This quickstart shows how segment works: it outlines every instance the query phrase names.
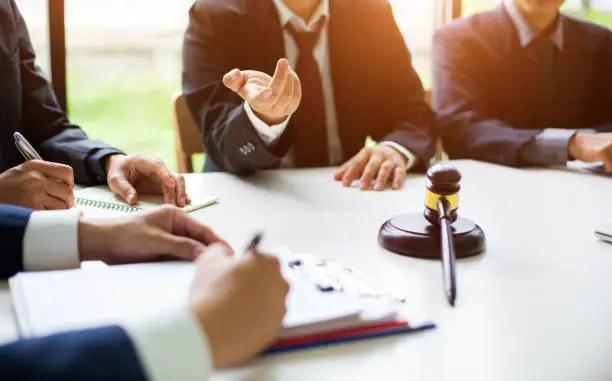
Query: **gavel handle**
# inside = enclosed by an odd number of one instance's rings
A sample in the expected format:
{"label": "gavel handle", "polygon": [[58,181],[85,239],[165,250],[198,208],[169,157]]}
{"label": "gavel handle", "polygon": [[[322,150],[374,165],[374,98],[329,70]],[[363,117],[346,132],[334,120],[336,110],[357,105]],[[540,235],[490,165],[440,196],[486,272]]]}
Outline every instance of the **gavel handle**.
{"label": "gavel handle", "polygon": [[448,201],[444,199],[440,199],[437,206],[438,208],[439,221],[441,232],[441,257],[443,269],[444,286],[449,305],[454,306],[457,294],[456,281],[456,270],[455,265],[456,259],[450,217],[450,205]]}

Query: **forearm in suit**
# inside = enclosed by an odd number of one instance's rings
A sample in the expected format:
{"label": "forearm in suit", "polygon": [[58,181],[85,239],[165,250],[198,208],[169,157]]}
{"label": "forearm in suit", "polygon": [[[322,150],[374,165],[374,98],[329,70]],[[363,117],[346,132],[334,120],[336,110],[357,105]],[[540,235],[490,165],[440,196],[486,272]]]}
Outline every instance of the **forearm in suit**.
{"label": "forearm in suit", "polygon": [[91,185],[105,183],[105,176],[99,160],[89,160],[97,153],[101,151],[108,155],[122,152],[104,143],[88,139],[87,135],[79,127],[69,123],[64,111],[60,108],[50,83],[35,62],[35,54],[25,22],[14,3],[13,4],[18,41],[21,78],[22,97],[23,133],[39,152],[44,159],[69,165],[74,169],[75,181],[80,184]]}
{"label": "forearm in suit", "polygon": [[[240,21],[232,19],[233,15],[218,9],[210,9],[216,5],[197,1],[190,11],[190,22],[185,36],[183,58],[184,65],[183,80],[183,91],[189,108],[202,133],[208,157],[222,170],[237,173],[247,173],[277,166],[287,152],[276,152],[262,141],[248,119],[241,98],[222,84],[222,77],[233,68],[241,67],[240,57],[243,53],[239,38],[233,38],[236,32],[241,30]],[[253,153],[247,156],[241,153],[241,148],[250,142],[255,148]]]}
{"label": "forearm in suit", "polygon": [[434,74],[433,97],[434,109],[437,113],[436,128],[443,140],[445,149],[451,158],[468,158],[512,166],[521,166],[520,152],[523,147],[543,130],[524,130],[515,128],[508,124],[487,114],[487,100],[477,79],[479,75],[467,61],[474,58],[459,40],[450,41],[452,37],[439,32],[434,36]]}
{"label": "forearm in suit", "polygon": [[23,340],[0,347],[0,380],[37,380],[42,381],[63,380],[128,380],[132,381],[145,380],[145,373],[141,365],[135,348],[130,339],[122,328],[115,326],[64,333],[46,337]]}
{"label": "forearm in suit", "polygon": [[[382,78],[381,88],[385,95],[380,98],[384,107],[381,116],[383,129],[374,128],[372,136],[375,140],[393,141],[408,149],[420,159],[414,170],[421,171],[426,169],[435,152],[435,140],[432,129],[433,113],[425,101],[423,86],[412,65],[411,55],[396,23],[389,5],[381,2],[381,9],[378,16],[369,18],[374,25],[370,24],[375,33],[377,39],[384,42],[381,46],[382,55],[376,58]],[[393,64],[393,71],[388,68],[389,62]]]}
{"label": "forearm in suit", "polygon": [[4,205],[0,205],[0,240],[1,244],[0,255],[0,280],[5,280],[18,272],[23,270],[23,241],[26,227],[28,223],[32,210],[14,206]]}

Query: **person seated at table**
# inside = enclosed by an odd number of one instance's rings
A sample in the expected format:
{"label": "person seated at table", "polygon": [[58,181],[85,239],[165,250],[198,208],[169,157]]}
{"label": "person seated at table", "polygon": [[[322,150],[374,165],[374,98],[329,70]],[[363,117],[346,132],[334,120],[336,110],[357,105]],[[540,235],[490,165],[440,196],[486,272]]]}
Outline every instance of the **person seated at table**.
{"label": "person seated at table", "polygon": [[612,32],[606,28],[561,14],[559,9],[564,0],[505,0],[502,5],[493,10],[453,22],[436,32],[434,40],[434,108],[437,113],[437,129],[443,139],[446,152],[453,158],[469,158],[512,166],[553,166],[564,165],[570,160],[580,160],[586,162],[603,162],[607,171],[612,171]]}
{"label": "person seated at table", "polygon": [[[190,20],[184,43],[183,91],[189,108],[202,132],[207,155],[205,171],[225,171],[242,174],[280,166],[302,168],[341,165],[334,178],[347,187],[358,178],[362,189],[401,189],[407,170],[422,171],[429,165],[435,146],[430,130],[432,114],[424,99],[423,87],[411,64],[411,55],[393,17],[389,3],[379,0],[346,1],[312,0],[197,0],[190,12]],[[372,147],[363,148],[368,135],[381,142]]]}
{"label": "person seated at table", "polygon": [[[106,184],[125,201],[132,205],[136,203],[138,193],[163,194],[166,203],[182,206],[189,202],[182,176],[171,173],[161,161],[147,154],[136,154],[127,156],[119,150],[99,141],[90,140],[80,128],[69,121],[65,113],[60,107],[50,83],[35,62],[35,54],[25,22],[14,0],[0,0],[0,203],[10,204],[39,209],[65,209],[73,206],[73,187],[75,182],[84,185]],[[47,162],[23,162],[23,158],[15,146],[12,135],[19,130]]]}
{"label": "person seated at table", "polygon": [[107,326],[18,341],[0,346],[0,380],[14,380],[206,380],[214,367],[224,367],[244,360],[254,355],[271,343],[280,331],[288,287],[280,272],[280,266],[276,258],[260,253],[249,253],[235,259],[228,245],[210,229],[191,219],[179,209],[171,206],[164,206],[130,219],[98,222],[81,217],[77,211],[34,211],[16,206],[0,205],[0,240],[2,247],[0,258],[0,279],[5,279],[21,270],[48,270],[77,267],[82,260],[101,260],[111,264],[148,261],[170,254],[181,260],[196,260],[196,271],[189,298],[189,308],[139,322],[135,321],[123,326]]}

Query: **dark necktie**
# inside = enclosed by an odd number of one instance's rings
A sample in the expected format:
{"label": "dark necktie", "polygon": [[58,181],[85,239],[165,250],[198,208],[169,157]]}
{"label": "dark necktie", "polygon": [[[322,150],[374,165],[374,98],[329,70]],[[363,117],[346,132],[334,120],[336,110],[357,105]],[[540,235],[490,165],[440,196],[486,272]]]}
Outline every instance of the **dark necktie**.
{"label": "dark necktie", "polygon": [[302,98],[299,108],[291,118],[290,125],[294,130],[295,136],[293,147],[296,168],[328,166],[329,161],[327,131],[321,73],[313,52],[320,38],[322,28],[325,26],[326,18],[322,16],[312,32],[300,32],[289,22],[286,27],[296,43],[298,50],[298,55],[296,67],[296,72],[301,81],[302,91]]}
{"label": "dark necktie", "polygon": [[538,65],[538,102],[539,118],[538,122],[544,127],[549,127],[548,124],[552,123],[551,118],[552,114],[554,90],[554,60],[556,47],[550,39],[541,37],[533,41],[530,46],[537,59]]}

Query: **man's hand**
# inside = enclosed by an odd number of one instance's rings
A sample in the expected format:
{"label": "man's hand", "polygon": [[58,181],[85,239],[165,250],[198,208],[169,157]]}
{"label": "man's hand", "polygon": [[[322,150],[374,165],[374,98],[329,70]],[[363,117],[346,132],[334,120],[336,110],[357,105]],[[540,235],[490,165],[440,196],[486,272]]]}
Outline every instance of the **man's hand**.
{"label": "man's hand", "polygon": [[342,182],[343,186],[349,187],[355,179],[360,178],[360,186],[361,190],[370,190],[372,181],[376,179],[373,190],[380,191],[384,190],[387,185],[391,184],[393,189],[398,190],[402,188],[407,170],[407,158],[390,146],[384,145],[377,145],[377,146],[364,148],[340,168],[335,174],[334,179]]}
{"label": "man's hand", "polygon": [[48,210],[67,209],[72,207],[74,202],[73,192],[74,184],[73,171],[71,167],[61,164],[36,160],[32,160],[10,169],[0,175],[0,203],[16,205],[39,210]]}
{"label": "man's hand", "polygon": [[80,253],[82,261],[94,260],[101,261],[111,265],[116,264],[145,262],[168,258],[173,258],[181,260],[192,261],[205,251],[208,245],[218,243],[224,245],[229,249],[229,245],[215,234],[211,229],[190,218],[178,208],[168,205],[164,205],[135,217],[118,220],[98,220],[92,221],[82,218],[79,224],[78,240]]}
{"label": "man's hand", "polygon": [[570,140],[568,146],[568,155],[574,159],[586,162],[603,162],[606,172],[612,173],[612,133],[576,133]]}
{"label": "man's hand", "polygon": [[249,70],[243,71],[235,69],[227,73],[223,79],[224,85],[239,95],[251,108],[258,117],[268,125],[274,125],[282,123],[297,110],[301,100],[301,85],[298,76],[292,69],[286,59],[280,59],[277,64],[276,70],[273,78],[262,72]]}
{"label": "man's hand", "polygon": [[183,207],[191,202],[186,192],[185,181],[183,176],[170,172],[162,161],[147,154],[136,154],[128,156],[120,155],[113,155],[106,158],[105,167],[107,170],[108,185],[113,192],[117,194],[130,205],[135,205],[137,201],[137,197],[138,193],[149,194],[163,194],[164,198],[164,203]]}
{"label": "man's hand", "polygon": [[208,338],[215,366],[222,367],[238,363],[253,356],[273,342],[281,328],[282,320],[286,312],[285,300],[290,288],[281,275],[279,261],[274,257],[258,253],[248,253],[240,258],[232,258],[223,246],[213,245],[197,261],[196,276],[191,290],[190,301],[191,310],[199,321]]}

